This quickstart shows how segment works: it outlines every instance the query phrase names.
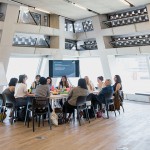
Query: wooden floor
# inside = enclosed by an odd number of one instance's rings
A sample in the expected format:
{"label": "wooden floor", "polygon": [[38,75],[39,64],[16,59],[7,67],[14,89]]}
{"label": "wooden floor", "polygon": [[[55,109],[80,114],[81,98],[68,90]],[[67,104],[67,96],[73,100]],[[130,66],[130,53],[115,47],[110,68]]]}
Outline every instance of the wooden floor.
{"label": "wooden floor", "polygon": [[45,126],[40,128],[36,127],[35,133],[32,132],[32,127],[28,128],[21,122],[17,122],[12,126],[6,119],[4,124],[0,123],[0,150],[150,150],[150,104],[138,103],[125,101],[124,105],[125,109],[125,113],[121,112],[120,116],[117,112],[117,117],[115,117],[113,111],[110,115],[110,119],[106,119],[100,118],[101,119],[91,120],[90,125],[87,121],[82,121],[82,126],[79,126],[78,123],[73,124],[73,123],[68,124],[57,127],[53,127],[50,131],[46,122]]}

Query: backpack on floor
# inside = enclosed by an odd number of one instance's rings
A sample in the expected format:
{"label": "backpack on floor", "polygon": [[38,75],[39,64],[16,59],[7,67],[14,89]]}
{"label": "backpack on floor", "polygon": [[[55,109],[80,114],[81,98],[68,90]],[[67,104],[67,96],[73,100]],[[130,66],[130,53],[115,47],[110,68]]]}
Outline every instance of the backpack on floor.
{"label": "backpack on floor", "polygon": [[6,117],[7,116],[6,113],[6,109],[5,109],[2,107],[0,111],[0,122],[4,122],[3,121]]}
{"label": "backpack on floor", "polygon": [[26,107],[21,107],[23,108],[18,108],[17,111],[17,120],[20,121],[24,121],[25,119],[26,111]]}
{"label": "backpack on floor", "polygon": [[[95,118],[95,114],[92,109],[88,109],[89,117],[90,118]],[[86,118],[86,114],[84,109],[83,112],[83,118]]]}
{"label": "backpack on floor", "polygon": [[64,123],[63,117],[63,113],[62,108],[55,108],[55,113],[57,114],[58,118],[58,125],[60,125]]}

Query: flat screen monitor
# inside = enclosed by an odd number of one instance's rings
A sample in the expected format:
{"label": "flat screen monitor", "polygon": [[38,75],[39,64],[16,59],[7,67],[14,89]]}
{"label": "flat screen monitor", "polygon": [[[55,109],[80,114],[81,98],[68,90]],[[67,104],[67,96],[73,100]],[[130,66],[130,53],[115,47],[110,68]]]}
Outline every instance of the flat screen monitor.
{"label": "flat screen monitor", "polygon": [[66,75],[68,77],[79,77],[79,60],[49,60],[49,76],[52,77],[60,77]]}

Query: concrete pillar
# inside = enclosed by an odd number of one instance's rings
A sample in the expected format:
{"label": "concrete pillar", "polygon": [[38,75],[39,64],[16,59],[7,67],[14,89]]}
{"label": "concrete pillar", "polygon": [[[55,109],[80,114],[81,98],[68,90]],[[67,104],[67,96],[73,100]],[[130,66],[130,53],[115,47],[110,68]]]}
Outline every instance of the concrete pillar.
{"label": "concrete pillar", "polygon": [[105,45],[104,41],[103,36],[101,33],[102,28],[101,25],[101,21],[100,23],[101,18],[100,17],[102,16],[94,16],[96,17],[92,17],[92,19],[94,30],[95,33],[94,33],[97,43],[98,47],[98,51],[99,53],[102,66],[105,79],[106,78],[112,79],[110,78],[112,78],[110,70],[110,68],[106,52],[105,51]]}
{"label": "concrete pillar", "polygon": [[17,22],[17,20],[19,12],[19,6],[12,5],[8,4],[7,7],[6,14],[4,22],[2,34],[0,48],[0,61],[3,62],[5,70],[7,70],[8,62],[9,62],[9,58],[11,53],[11,49],[13,41],[13,38],[15,25]]}

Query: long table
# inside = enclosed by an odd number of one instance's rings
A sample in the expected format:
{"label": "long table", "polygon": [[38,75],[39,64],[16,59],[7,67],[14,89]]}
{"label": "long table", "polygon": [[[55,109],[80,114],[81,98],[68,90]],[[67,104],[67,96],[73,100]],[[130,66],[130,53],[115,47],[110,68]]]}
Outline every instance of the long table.
{"label": "long table", "polygon": [[61,94],[55,95],[51,94],[50,97],[50,103],[53,109],[56,105],[55,103],[57,103],[61,98],[63,101],[63,102],[68,98],[68,94]]}

